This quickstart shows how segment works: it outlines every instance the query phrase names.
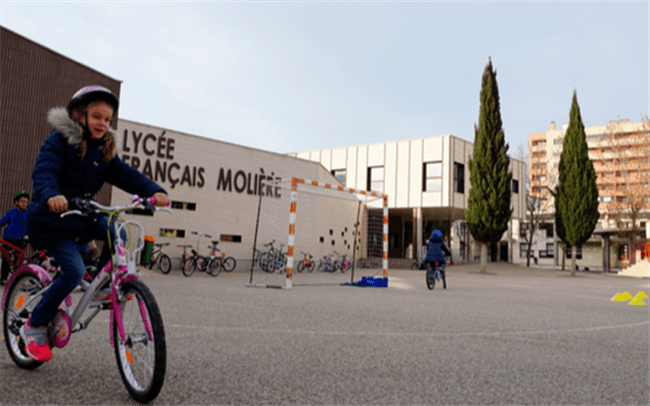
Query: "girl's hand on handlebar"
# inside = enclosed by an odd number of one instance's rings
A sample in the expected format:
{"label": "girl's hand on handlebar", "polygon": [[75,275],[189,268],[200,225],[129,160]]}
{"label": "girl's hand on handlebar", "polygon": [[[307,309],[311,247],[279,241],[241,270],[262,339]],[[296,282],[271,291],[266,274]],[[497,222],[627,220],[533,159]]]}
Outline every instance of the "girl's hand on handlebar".
{"label": "girl's hand on handlebar", "polygon": [[68,210],[68,202],[64,195],[58,195],[48,199],[47,202],[50,211],[56,213],[60,213],[64,212]]}
{"label": "girl's hand on handlebar", "polygon": [[169,205],[169,200],[167,195],[161,192],[157,192],[159,193],[155,193],[152,197],[155,198],[155,206],[158,207],[168,207]]}

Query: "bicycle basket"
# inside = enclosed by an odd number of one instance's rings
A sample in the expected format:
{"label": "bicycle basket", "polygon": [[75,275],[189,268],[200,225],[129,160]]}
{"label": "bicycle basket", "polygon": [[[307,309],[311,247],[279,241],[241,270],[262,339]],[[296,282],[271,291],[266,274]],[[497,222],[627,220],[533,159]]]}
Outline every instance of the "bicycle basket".
{"label": "bicycle basket", "polygon": [[144,228],[140,223],[132,220],[127,220],[127,221],[116,224],[116,234],[118,237],[118,241],[123,239],[121,237],[124,233],[126,237],[126,241],[121,241],[124,247],[129,273],[135,273],[136,265],[140,257],[140,253],[144,247],[145,243]]}

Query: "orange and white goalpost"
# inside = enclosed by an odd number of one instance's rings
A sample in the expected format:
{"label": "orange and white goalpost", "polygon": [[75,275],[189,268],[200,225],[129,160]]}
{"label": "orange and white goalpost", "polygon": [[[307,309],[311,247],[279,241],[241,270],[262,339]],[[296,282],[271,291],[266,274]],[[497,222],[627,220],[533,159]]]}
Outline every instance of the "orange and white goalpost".
{"label": "orange and white goalpost", "polygon": [[[373,191],[367,191],[300,178],[294,177],[278,181],[273,185],[291,193],[278,193],[283,198],[261,201],[262,211],[258,225],[260,231],[257,246],[260,251],[268,250],[272,244],[286,254],[278,262],[277,269],[259,269],[251,275],[251,286],[290,289],[294,286],[303,285],[352,284],[364,277],[387,278],[388,222],[388,201],[386,195]],[[281,218],[283,210],[285,217],[288,209],[288,222]],[[304,265],[310,262],[314,265],[310,268]]]}

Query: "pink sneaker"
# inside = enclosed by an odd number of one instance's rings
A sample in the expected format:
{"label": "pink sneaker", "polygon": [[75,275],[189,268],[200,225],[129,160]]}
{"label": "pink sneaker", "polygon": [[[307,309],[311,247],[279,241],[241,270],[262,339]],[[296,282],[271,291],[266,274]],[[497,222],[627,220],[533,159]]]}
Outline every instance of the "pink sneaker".
{"label": "pink sneaker", "polygon": [[39,362],[46,362],[52,360],[52,354],[48,340],[48,331],[47,327],[31,327],[28,322],[20,328],[20,335],[25,345],[25,351],[29,357]]}

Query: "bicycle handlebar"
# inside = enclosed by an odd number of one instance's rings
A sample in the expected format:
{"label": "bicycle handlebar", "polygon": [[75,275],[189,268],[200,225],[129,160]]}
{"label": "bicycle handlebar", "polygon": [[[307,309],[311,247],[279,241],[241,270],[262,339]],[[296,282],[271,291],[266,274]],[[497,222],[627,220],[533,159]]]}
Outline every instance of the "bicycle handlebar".
{"label": "bicycle handlebar", "polygon": [[[112,212],[123,211],[135,208],[154,211],[161,210],[171,213],[171,210],[167,208],[163,208],[154,206],[156,201],[155,197],[144,198],[134,195],[131,204],[127,205],[105,206],[91,199],[85,199],[78,197],[69,200],[69,207],[73,209],[61,214],[60,218],[75,214],[83,216],[93,213],[102,212]],[[168,199],[168,207],[170,203]]]}
{"label": "bicycle handlebar", "polygon": [[208,234],[204,233],[199,233],[196,231],[191,231],[191,234],[196,235],[204,236],[210,238],[212,238],[212,236]]}

